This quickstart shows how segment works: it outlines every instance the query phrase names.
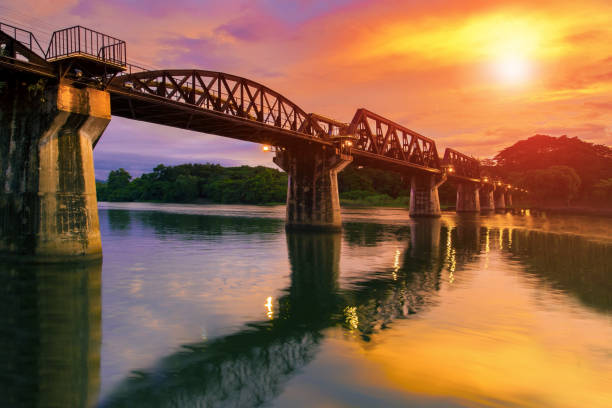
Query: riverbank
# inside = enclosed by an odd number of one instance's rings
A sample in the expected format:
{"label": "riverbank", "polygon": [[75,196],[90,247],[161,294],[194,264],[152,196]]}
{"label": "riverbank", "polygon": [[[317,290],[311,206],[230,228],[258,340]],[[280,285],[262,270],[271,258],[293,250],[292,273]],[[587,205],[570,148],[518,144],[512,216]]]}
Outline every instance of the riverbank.
{"label": "riverbank", "polygon": [[591,216],[608,217],[612,218],[612,208],[601,208],[579,207],[530,207],[530,211],[535,212],[541,212],[550,214],[567,215],[578,215]]}

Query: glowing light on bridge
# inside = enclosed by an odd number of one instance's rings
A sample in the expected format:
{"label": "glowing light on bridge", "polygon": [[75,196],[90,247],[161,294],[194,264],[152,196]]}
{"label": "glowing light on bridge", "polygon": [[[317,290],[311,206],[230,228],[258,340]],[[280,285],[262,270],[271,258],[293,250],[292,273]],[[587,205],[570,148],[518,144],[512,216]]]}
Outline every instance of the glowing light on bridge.
{"label": "glowing light on bridge", "polygon": [[271,150],[271,146],[267,145],[263,145],[262,147],[262,151],[265,152],[270,152]]}

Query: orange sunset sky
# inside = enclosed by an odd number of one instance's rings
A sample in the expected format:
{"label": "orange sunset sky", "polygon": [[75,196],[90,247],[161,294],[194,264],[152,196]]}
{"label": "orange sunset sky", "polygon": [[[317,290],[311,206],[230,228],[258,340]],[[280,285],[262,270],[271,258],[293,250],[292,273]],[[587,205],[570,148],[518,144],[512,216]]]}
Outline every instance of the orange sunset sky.
{"label": "orange sunset sky", "polygon": [[[1,20],[30,28],[45,42],[53,30],[79,23],[128,41],[128,60],[156,68],[197,68],[227,72],[259,81],[284,95],[305,109],[349,123],[356,109],[362,106],[435,139],[440,153],[447,145],[479,158],[489,157],[515,141],[537,134],[577,136],[591,142],[612,145],[612,1],[365,1],[331,0],[173,1],[117,0],[97,1],[60,0],[49,2],[30,0],[4,0],[0,5]],[[135,174],[159,163],[220,162],[227,165],[244,164],[272,165],[270,156],[262,153],[257,145],[114,118],[96,150],[96,170],[101,177],[108,168],[131,165]]]}

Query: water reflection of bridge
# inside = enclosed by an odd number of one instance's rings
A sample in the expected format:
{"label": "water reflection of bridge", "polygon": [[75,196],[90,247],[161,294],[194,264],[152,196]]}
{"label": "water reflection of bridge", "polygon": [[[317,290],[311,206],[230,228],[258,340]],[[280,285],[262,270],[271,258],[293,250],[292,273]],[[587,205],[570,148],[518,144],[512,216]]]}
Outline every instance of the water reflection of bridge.
{"label": "water reflection of bridge", "polygon": [[41,266],[0,264],[0,355],[0,406],[13,408],[30,407],[87,407],[96,403],[99,388],[101,324],[101,262],[84,265],[51,265]]}
{"label": "water reflection of bridge", "polygon": [[[582,300],[588,305],[604,312],[611,311],[610,291],[604,278],[611,271],[605,260],[612,256],[611,247],[571,236],[536,233],[517,229],[484,227],[477,219],[462,218],[454,224],[437,220],[423,220],[403,228],[373,224],[351,224],[345,230],[344,235],[296,233],[286,235],[291,268],[291,284],[279,300],[279,309],[273,319],[250,324],[237,333],[205,342],[184,345],[181,351],[161,359],[152,367],[127,378],[102,402],[101,406],[231,406],[254,405],[268,401],[280,393],[283,385],[294,373],[314,359],[327,328],[342,327],[368,341],[380,331],[391,328],[398,319],[407,319],[436,304],[439,288],[447,273],[459,273],[480,254],[500,250],[524,264],[529,272]],[[66,272],[47,268],[32,270],[11,266],[9,273],[0,274],[3,304],[1,343],[3,347],[2,393],[12,406],[85,406],[96,400],[99,384],[100,298],[100,266],[74,269],[69,286],[57,279]],[[370,236],[396,237],[406,249],[389,262],[389,268],[368,272],[367,277],[339,287],[341,240],[350,246],[375,245]],[[169,226],[174,234],[222,234],[226,231],[249,231],[243,219],[219,217],[214,224],[189,222],[201,216],[173,215],[172,219],[157,219],[156,213],[136,214],[137,221],[153,227],[161,234]],[[283,224],[276,220],[258,220],[254,231],[275,233]],[[110,220],[114,227],[128,228],[134,218],[115,216]],[[580,248],[580,251],[559,250],[554,257],[546,248]],[[579,266],[579,272],[572,273],[570,268]]]}

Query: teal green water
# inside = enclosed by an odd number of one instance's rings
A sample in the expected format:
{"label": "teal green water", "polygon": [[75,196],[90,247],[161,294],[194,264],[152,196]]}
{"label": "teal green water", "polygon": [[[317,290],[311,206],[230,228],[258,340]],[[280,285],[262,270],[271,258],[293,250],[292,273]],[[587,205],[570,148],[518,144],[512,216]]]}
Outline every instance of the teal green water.
{"label": "teal green water", "polygon": [[342,233],[286,233],[283,225],[284,207],[117,204],[99,204],[104,254],[103,264],[38,266],[0,264],[0,407],[319,407],[445,407],[449,406],[612,407],[612,220],[587,217],[559,217],[524,213],[482,216],[447,213],[439,220],[411,220],[404,209],[345,209]]}

